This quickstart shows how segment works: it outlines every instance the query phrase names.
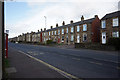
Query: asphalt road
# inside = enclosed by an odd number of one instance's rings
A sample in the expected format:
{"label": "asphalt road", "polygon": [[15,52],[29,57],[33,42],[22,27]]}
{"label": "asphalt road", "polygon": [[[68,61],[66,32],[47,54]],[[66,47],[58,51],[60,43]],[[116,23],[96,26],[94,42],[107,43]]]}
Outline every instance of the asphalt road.
{"label": "asphalt road", "polygon": [[55,67],[60,69],[77,77],[82,78],[118,78],[120,76],[119,74],[120,66],[120,62],[118,54],[120,52],[101,51],[92,50],[82,49],[78,50],[74,49],[64,49],[60,48],[52,47],[37,45],[21,44],[9,43],[9,47],[15,48],[16,50],[21,51],[32,56],[41,60]]}

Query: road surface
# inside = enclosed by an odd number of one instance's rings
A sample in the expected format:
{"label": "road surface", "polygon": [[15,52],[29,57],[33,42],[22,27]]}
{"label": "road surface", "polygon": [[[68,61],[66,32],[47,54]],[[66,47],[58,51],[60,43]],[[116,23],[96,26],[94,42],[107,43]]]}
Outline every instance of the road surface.
{"label": "road surface", "polygon": [[119,64],[120,62],[117,50],[116,52],[112,51],[113,52],[107,51],[100,51],[92,50],[82,49],[78,50],[74,49],[65,49],[53,47],[37,45],[23,44],[9,43],[9,47],[11,47],[19,51],[21,51],[32,56],[45,62],[61,70],[71,74],[77,77],[82,78],[118,78],[119,76],[119,72],[120,68]]}

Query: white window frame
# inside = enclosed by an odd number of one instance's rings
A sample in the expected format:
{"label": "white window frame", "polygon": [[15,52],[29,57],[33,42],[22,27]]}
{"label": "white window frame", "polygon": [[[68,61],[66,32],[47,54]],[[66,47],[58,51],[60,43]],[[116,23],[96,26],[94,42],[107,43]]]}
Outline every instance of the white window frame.
{"label": "white window frame", "polygon": [[64,34],[64,29],[62,29],[62,34]]}
{"label": "white window frame", "polygon": [[83,24],[83,31],[87,31],[87,24]]}
{"label": "white window frame", "polygon": [[117,18],[115,18],[112,20],[113,26],[114,27],[119,25],[119,19]]}
{"label": "white window frame", "polygon": [[56,36],[56,31],[54,31],[54,32]]}
{"label": "white window frame", "polygon": [[53,36],[53,32],[52,30],[52,34]]}
{"label": "white window frame", "polygon": [[101,23],[101,28],[106,28],[106,20],[102,20]]}
{"label": "white window frame", "polygon": [[119,31],[115,31],[117,32],[112,32],[112,37],[118,38],[119,36]]}
{"label": "white window frame", "polygon": [[77,28],[77,32],[81,31],[80,30],[80,26],[78,24]]}
{"label": "white window frame", "polygon": [[75,32],[74,31],[74,27],[71,27],[71,33]]}
{"label": "white window frame", "polygon": [[50,33],[49,31],[49,35],[50,37]]}

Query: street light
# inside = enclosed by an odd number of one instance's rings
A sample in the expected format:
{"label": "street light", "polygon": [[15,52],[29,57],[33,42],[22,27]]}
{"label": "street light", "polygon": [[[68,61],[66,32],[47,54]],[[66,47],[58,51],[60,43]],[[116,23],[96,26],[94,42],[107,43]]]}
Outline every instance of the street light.
{"label": "street light", "polygon": [[44,15],[45,21],[45,29],[46,27],[46,21],[47,17],[45,16]]}
{"label": "street light", "polygon": [[[45,21],[45,29],[46,27],[46,21],[47,17],[45,16],[44,15]],[[46,43],[46,29],[45,31],[45,45]]]}

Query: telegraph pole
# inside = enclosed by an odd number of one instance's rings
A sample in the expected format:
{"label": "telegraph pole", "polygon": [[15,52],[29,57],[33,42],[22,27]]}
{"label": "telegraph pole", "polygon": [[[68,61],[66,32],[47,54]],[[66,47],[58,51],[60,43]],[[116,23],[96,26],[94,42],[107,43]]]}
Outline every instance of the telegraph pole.
{"label": "telegraph pole", "polygon": [[1,0],[0,3],[0,79],[3,79],[4,77],[4,0]]}

